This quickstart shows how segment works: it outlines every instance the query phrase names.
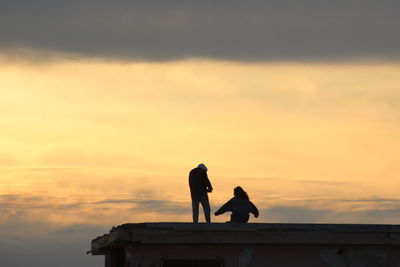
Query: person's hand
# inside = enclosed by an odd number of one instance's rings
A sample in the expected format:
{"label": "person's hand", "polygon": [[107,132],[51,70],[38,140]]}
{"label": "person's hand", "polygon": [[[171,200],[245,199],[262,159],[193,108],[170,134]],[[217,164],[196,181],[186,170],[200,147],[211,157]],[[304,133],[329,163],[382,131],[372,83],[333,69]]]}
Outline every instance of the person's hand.
{"label": "person's hand", "polygon": [[254,215],[255,218],[258,218],[259,216],[258,212],[257,214]]}
{"label": "person's hand", "polygon": [[217,216],[219,215],[215,212],[214,215]]}

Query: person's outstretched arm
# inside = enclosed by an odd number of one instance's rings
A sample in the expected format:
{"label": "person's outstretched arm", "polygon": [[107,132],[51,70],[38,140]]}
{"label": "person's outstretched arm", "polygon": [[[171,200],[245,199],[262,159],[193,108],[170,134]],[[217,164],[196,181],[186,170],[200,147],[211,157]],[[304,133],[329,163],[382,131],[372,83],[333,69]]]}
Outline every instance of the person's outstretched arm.
{"label": "person's outstretched arm", "polygon": [[251,207],[251,211],[250,211],[254,216],[256,219],[259,215],[259,212],[256,206],[250,201],[249,200]]}
{"label": "person's outstretched arm", "polygon": [[232,200],[230,200],[227,202],[219,209],[214,213],[215,215],[216,216],[217,216],[224,213],[228,211],[231,211],[232,209]]}

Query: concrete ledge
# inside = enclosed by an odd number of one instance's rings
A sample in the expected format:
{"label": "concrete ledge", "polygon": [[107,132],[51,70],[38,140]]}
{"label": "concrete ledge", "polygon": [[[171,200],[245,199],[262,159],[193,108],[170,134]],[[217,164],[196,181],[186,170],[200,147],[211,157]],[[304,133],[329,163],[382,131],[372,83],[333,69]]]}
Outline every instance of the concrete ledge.
{"label": "concrete ledge", "polygon": [[255,245],[260,244],[277,244],[288,245],[293,244],[326,245],[400,245],[400,225],[394,225],[342,224],[279,224],[257,223],[240,224],[222,223],[213,223],[209,224],[201,223],[197,224],[191,223],[131,223],[112,228],[109,233],[92,240],[92,254],[97,255],[103,255],[105,250],[121,244],[131,243],[152,244],[251,244]]}

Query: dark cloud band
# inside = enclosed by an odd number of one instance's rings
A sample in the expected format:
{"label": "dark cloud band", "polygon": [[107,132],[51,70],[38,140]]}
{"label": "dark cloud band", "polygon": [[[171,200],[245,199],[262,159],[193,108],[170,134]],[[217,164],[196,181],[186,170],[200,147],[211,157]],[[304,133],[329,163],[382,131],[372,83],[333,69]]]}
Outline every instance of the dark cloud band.
{"label": "dark cloud band", "polygon": [[216,1],[100,1],[88,0],[86,1],[3,1],[0,10],[0,49],[9,51],[16,47],[26,47],[40,50],[72,53],[92,57],[106,57],[123,59],[154,60],[171,60],[190,57],[212,58],[251,61],[276,60],[317,60],[351,58],[391,58],[400,56],[400,37],[398,33],[400,1],[300,1]]}

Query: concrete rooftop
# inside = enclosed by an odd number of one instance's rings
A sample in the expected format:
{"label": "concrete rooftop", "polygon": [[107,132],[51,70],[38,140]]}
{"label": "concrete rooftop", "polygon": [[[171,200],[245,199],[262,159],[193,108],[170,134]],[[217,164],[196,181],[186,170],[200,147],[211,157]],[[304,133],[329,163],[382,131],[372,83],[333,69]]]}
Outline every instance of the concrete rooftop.
{"label": "concrete rooftop", "polygon": [[104,251],[121,243],[166,244],[298,244],[333,245],[400,245],[400,225],[379,225],[357,224],[287,224],[253,223],[242,224],[224,223],[213,223],[209,224],[201,223],[196,224],[192,223],[130,223],[111,228],[109,233],[92,240],[92,254],[97,255],[103,255]]}

